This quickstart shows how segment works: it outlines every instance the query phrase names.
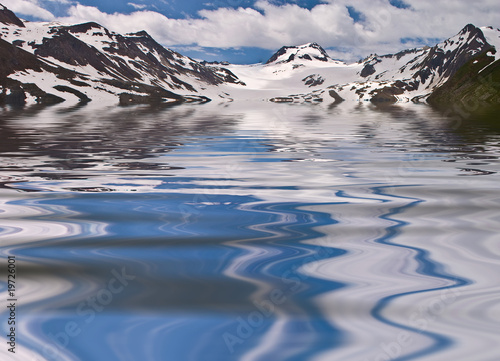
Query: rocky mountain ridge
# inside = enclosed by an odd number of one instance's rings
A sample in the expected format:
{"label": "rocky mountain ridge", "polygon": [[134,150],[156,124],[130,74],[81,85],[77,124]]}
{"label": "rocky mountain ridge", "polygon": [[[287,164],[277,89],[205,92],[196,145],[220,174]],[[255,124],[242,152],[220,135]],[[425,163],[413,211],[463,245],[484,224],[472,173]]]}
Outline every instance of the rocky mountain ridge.
{"label": "rocky mountain ridge", "polygon": [[[295,93],[281,94],[272,100],[282,102],[338,102],[342,100],[385,102],[423,101],[454,78],[461,69],[472,61],[485,57],[494,62],[498,60],[497,50],[500,46],[500,30],[490,27],[481,29],[469,23],[456,35],[432,47],[425,47],[417,49],[409,49],[393,54],[381,55],[373,54],[355,64],[348,64],[332,60],[319,45],[313,43],[292,47],[283,47],[258,69],[260,78],[267,74],[269,79],[287,83],[287,87],[299,90]],[[480,81],[482,68],[474,67],[476,81]],[[238,69],[230,67],[236,75],[240,76]],[[316,56],[304,56],[310,53],[316,54]],[[242,81],[248,80],[241,76]],[[299,82],[302,87],[300,92]]]}
{"label": "rocky mountain ridge", "polygon": [[[72,25],[23,21],[7,8],[0,4],[0,104],[17,104],[33,103],[50,104],[66,101],[85,103],[90,101],[119,104],[205,102],[212,100],[229,101],[241,99],[264,99],[279,102],[317,102],[338,103],[344,101],[401,102],[430,100],[433,104],[451,103],[457,99],[454,95],[467,96],[469,101],[479,89],[476,82],[484,81],[484,73],[496,80],[500,43],[500,30],[492,28],[478,28],[470,24],[466,26],[456,35],[432,47],[405,50],[394,54],[379,55],[373,54],[358,63],[348,64],[334,59],[317,43],[282,47],[265,64],[235,65],[224,62],[199,62],[160,45],[145,31],[123,35],[113,32],[94,22]],[[498,98],[499,88],[490,80],[487,101]],[[463,92],[457,77],[464,80],[471,91]],[[465,78],[463,69],[468,69]]]}
{"label": "rocky mountain ridge", "polygon": [[[394,80],[402,82],[395,87],[402,90],[413,91],[420,89],[430,93],[435,89],[446,82],[451,77],[466,63],[473,58],[489,51],[495,51],[493,46],[487,42],[480,28],[468,23],[458,34],[431,48],[413,49],[379,57],[375,55],[366,61],[360,75],[368,80],[372,79],[379,80]],[[397,63],[402,66],[391,68],[384,66],[384,62]],[[400,61],[404,58],[404,64]]]}
{"label": "rocky mountain ridge", "polygon": [[73,25],[65,25],[57,23],[35,23],[22,21],[3,5],[0,9],[0,20],[3,24],[0,30],[0,47],[2,51],[0,58],[0,86],[2,86],[3,101],[9,103],[23,103],[26,99],[31,98],[40,103],[54,103],[77,97],[81,103],[97,99],[108,101],[120,98],[122,102],[154,102],[207,101],[204,89],[228,83],[242,84],[233,73],[222,67],[209,67],[160,45],[145,31],[123,35],[112,32],[95,22]]}

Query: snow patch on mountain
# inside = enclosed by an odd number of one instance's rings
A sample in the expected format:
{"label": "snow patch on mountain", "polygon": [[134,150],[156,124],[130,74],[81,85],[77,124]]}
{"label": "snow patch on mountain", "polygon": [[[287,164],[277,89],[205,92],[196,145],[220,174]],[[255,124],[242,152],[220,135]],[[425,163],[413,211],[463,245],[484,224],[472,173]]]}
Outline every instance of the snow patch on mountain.
{"label": "snow patch on mountain", "polygon": [[500,58],[500,29],[496,29],[492,27],[481,27],[481,29],[486,39],[487,43],[495,47],[495,52],[493,52],[495,57],[495,61],[499,60]]}

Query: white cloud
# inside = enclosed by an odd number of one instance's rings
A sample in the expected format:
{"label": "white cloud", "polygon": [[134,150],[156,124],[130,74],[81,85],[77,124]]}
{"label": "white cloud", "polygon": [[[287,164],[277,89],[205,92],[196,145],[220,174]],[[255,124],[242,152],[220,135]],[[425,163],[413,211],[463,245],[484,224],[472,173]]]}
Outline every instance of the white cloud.
{"label": "white cloud", "polygon": [[54,15],[40,6],[39,2],[36,0],[9,0],[8,4],[5,6],[9,9],[15,13],[22,18],[22,15],[32,16],[40,19],[45,20],[51,21],[55,19]]}
{"label": "white cloud", "polygon": [[144,4],[138,4],[130,2],[128,2],[127,5],[132,6],[134,8],[139,10],[144,9],[148,6]]}
{"label": "white cloud", "polygon": [[76,1],[68,0],[45,0],[45,1],[57,3],[64,4],[70,4],[75,2]]}
{"label": "white cloud", "polygon": [[344,6],[326,4],[317,6],[310,10],[301,8],[296,5],[274,6],[260,0],[257,5],[262,12],[249,8],[206,10],[199,11],[201,19],[170,19],[161,14],[151,11],[138,11],[128,15],[116,13],[112,14],[103,13],[94,7],[79,5],[73,6],[69,9],[68,16],[60,20],[66,22],[96,21],[113,30],[123,32],[146,30],[159,41],[167,45],[186,44],[195,44],[205,47],[230,47],[253,46],[273,49],[285,44],[305,43],[311,41],[322,42],[328,46],[333,43],[341,45],[348,45],[349,29],[353,28],[353,22]]}
{"label": "white cloud", "polygon": [[[199,12],[200,18],[171,19],[157,12],[140,9],[141,5],[128,3],[140,10],[127,15],[118,13],[110,14],[102,12],[96,8],[79,4],[74,5],[69,8],[67,17],[58,20],[72,23],[90,21],[95,21],[115,31],[123,33],[146,30],[158,41],[167,46],[190,44],[205,47],[235,47],[252,46],[270,49],[276,49],[284,45],[295,45],[314,41],[325,47],[337,48],[334,54],[337,58],[351,58],[376,52],[381,53],[394,52],[419,43],[401,44],[400,38],[445,38],[453,35],[469,22],[479,26],[490,25],[499,26],[500,12],[500,2],[496,0],[477,0],[473,2],[465,0],[422,0],[406,1],[411,7],[404,10],[390,5],[389,0],[327,0],[309,10],[290,3],[280,6],[271,4],[269,1],[259,0],[254,8],[220,8],[213,10],[203,10]],[[349,15],[348,6],[363,14],[362,21],[355,22]],[[36,0],[11,0],[19,6],[28,3],[31,7],[32,15]],[[45,19],[50,19],[50,13],[45,15]]]}

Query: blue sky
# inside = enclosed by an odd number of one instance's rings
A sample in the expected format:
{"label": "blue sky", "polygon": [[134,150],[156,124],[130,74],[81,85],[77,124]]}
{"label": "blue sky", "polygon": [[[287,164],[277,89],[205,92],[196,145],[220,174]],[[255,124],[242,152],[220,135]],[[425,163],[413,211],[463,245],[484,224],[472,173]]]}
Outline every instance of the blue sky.
{"label": "blue sky", "polygon": [[454,35],[466,24],[500,27],[500,2],[496,0],[453,0],[283,0],[50,0],[0,0],[21,17],[30,20],[58,21],[72,23],[95,21],[112,30],[122,33],[146,30],[161,44],[198,59],[213,60],[225,60],[235,63],[252,63],[265,61],[282,45],[298,45],[310,42],[318,42],[335,58],[353,62],[372,53],[382,54],[425,45],[433,45],[438,41]]}
{"label": "blue sky", "polygon": [[[255,8],[256,0],[160,0],[83,0],[78,2],[84,5],[96,7],[101,11],[109,13],[118,12],[128,14],[138,10],[150,10],[159,12],[170,18],[179,19],[188,17],[199,18],[198,11],[203,9],[212,10],[223,7],[236,9],[239,7],[250,7]],[[64,16],[66,9],[77,1],[40,0],[36,2],[57,16]],[[303,8],[310,9],[324,2],[320,0],[298,0],[294,1],[278,0],[271,0],[270,3],[276,5],[295,4]]]}

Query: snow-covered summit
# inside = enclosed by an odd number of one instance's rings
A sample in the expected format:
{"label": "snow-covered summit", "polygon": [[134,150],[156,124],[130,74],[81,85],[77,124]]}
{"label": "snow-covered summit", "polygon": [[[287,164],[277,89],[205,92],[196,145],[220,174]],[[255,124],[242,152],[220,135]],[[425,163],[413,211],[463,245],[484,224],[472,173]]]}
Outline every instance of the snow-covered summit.
{"label": "snow-covered summit", "polygon": [[298,46],[285,46],[279,49],[265,64],[274,64],[305,62],[309,61],[332,62],[338,62],[333,60],[321,46],[316,43],[309,43]]}

